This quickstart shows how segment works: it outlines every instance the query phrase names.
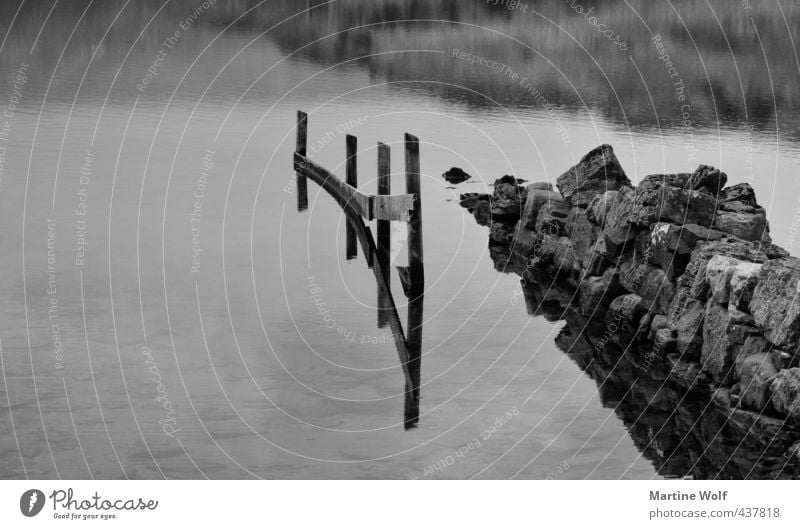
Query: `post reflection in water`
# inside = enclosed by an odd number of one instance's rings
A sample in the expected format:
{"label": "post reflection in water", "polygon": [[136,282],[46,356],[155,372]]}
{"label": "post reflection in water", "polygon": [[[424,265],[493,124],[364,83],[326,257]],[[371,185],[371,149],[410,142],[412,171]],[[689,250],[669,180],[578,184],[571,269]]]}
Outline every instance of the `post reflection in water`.
{"label": "post reflection in water", "polygon": [[[306,181],[310,178],[328,192],[340,205],[347,219],[346,238],[346,259],[357,258],[355,239],[359,242],[368,267],[372,269],[377,285],[377,322],[379,328],[390,328],[405,378],[404,401],[404,426],[406,430],[416,427],[419,421],[420,382],[424,291],[424,266],[423,261],[419,141],[414,135],[405,134],[406,195],[390,196],[390,148],[385,144],[378,142],[378,196],[369,196],[359,193],[356,161],[357,138],[349,134],[346,139],[346,178],[344,182],[328,171],[307,158],[308,114],[297,111],[297,136],[294,164],[297,181],[297,212],[305,211],[308,206]],[[405,295],[409,298],[408,311],[408,334],[404,332],[391,289],[390,269],[391,225],[392,220],[406,222],[408,226],[408,267],[397,267]],[[368,220],[377,219],[377,241],[365,223],[364,218]]]}

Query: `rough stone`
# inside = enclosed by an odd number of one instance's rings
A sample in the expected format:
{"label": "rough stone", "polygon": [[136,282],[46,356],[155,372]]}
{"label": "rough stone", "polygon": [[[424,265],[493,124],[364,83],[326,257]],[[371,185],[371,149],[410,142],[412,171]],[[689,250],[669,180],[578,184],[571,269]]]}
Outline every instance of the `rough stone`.
{"label": "rough stone", "polygon": [[716,382],[727,385],[733,382],[734,376],[734,360],[740,347],[745,341],[748,335],[757,334],[752,316],[739,311],[729,311],[715,303],[707,303],[703,327],[703,342],[701,359],[702,369],[711,375]]}
{"label": "rough stone", "polygon": [[591,252],[596,240],[597,240],[600,230],[597,226],[592,223],[584,216],[578,216],[575,220],[572,230],[571,236],[576,252],[579,256],[584,256]]}
{"label": "rough stone", "polygon": [[514,234],[515,225],[501,222],[493,222],[491,225],[489,239],[492,241],[505,244],[509,244],[513,238]]}
{"label": "rough stone", "polygon": [[611,190],[599,195],[595,196],[588,208],[586,213],[589,220],[601,227],[605,226],[604,225],[607,212],[616,198],[618,191],[616,190]]}
{"label": "rough stone", "polygon": [[573,206],[585,207],[589,205],[596,196],[610,190],[615,190],[631,184],[615,155],[610,145],[601,145],[588,153],[574,166],[556,179],[557,186],[563,197]]}
{"label": "rough stone", "polygon": [[768,261],[768,256],[764,252],[759,244],[742,240],[724,238],[718,241],[704,242],[698,242],[683,275],[679,277],[677,287],[677,294],[674,298],[669,317],[674,321],[690,298],[704,300],[708,297],[709,288],[705,272],[706,264],[716,255],[722,255],[735,258],[741,261],[764,263]]}
{"label": "rough stone", "polygon": [[[525,228],[530,229],[535,229],[537,218],[542,207],[550,201],[561,203],[566,203],[560,194],[550,190],[538,188],[536,183],[527,186],[525,205],[523,209],[522,218]],[[565,209],[569,210],[569,206]]]}
{"label": "rough stone", "polygon": [[630,343],[634,340],[639,329],[639,325],[641,318],[645,315],[646,311],[641,304],[641,297],[635,294],[626,294],[616,298],[610,303],[609,308],[606,314],[606,324],[611,331],[616,331],[616,335],[622,345]]}
{"label": "rough stone", "polygon": [[730,290],[730,280],[740,261],[734,258],[722,255],[716,255],[710,259],[705,268],[706,280],[708,282],[712,301],[723,305],[728,305]]}
{"label": "rough stone", "polygon": [[516,220],[521,217],[527,196],[525,189],[518,185],[516,180],[513,176],[507,175],[495,181],[494,187],[494,191],[491,198],[491,214],[495,217],[500,217],[508,219]]}
{"label": "rough stone", "polygon": [[678,353],[691,359],[700,357],[701,348],[703,343],[702,332],[704,325],[705,312],[703,303],[695,299],[691,299],[680,313],[671,327],[676,332],[677,338],[677,347]]}
{"label": "rough stone", "polygon": [[770,261],[763,265],[760,271],[757,284],[753,292],[749,306],[757,324],[763,329],[765,337],[779,348],[791,350],[795,350],[800,342],[800,288],[800,259],[794,258],[789,258]]}
{"label": "rough stone", "polygon": [[668,328],[659,328],[654,334],[652,339],[654,346],[661,354],[660,356],[674,353],[677,347],[677,340],[674,332]]}
{"label": "rough stone", "polygon": [[657,267],[648,272],[643,281],[639,282],[639,287],[636,291],[642,298],[642,303],[651,311],[658,314],[666,314],[669,310],[673,298],[675,293],[675,283],[669,280],[665,272]]}
{"label": "rough stone", "polygon": [[618,275],[615,270],[609,268],[600,276],[587,277],[580,283],[579,292],[582,312],[586,315],[590,315],[602,310],[606,306],[614,299],[624,293],[624,290],[619,283]]}
{"label": "rough stone", "polygon": [[741,380],[742,364],[748,357],[759,354],[768,354],[776,368],[780,368],[778,355],[773,353],[772,345],[765,339],[762,336],[755,335],[746,337],[743,345],[738,351],[734,359],[734,380]]}
{"label": "rough stone", "polygon": [[721,202],[740,202],[754,207],[758,206],[755,193],[752,187],[747,183],[740,183],[723,189],[720,198]]}
{"label": "rough stone", "polygon": [[654,222],[661,220],[679,224],[697,224],[702,226],[709,227],[713,224],[716,211],[716,199],[709,194],[698,191],[650,182],[649,185],[641,184],[637,189],[636,201],[637,205],[636,214],[638,223],[648,226]]}
{"label": "rough stone", "polygon": [[537,217],[535,225],[535,231],[557,237],[567,234],[565,229],[567,219],[570,213],[570,206],[564,202],[551,201],[547,201],[542,204]]}
{"label": "rough stone", "polygon": [[792,368],[779,371],[776,375],[771,385],[772,397],[772,403],[777,412],[782,416],[795,423],[800,423],[800,368]]}
{"label": "rough stone", "polygon": [[639,233],[637,209],[634,191],[630,188],[621,188],[618,192],[607,197],[603,219],[603,232],[607,240],[620,248],[630,241],[635,240]]}
{"label": "rough stone", "polygon": [[742,362],[740,380],[740,403],[744,407],[760,413],[765,413],[770,403],[771,393],[771,385],[778,371],[775,367],[769,354],[765,353],[758,353],[749,356]]}
{"label": "rough stone", "polygon": [[696,171],[691,176],[688,185],[693,190],[707,189],[709,193],[715,196],[719,195],[727,181],[727,175],[711,166],[704,165],[700,165]]}
{"label": "rough stone", "polygon": [[741,261],[735,268],[730,278],[729,303],[729,309],[735,309],[749,312],[749,305],[763,265],[759,263],[752,263],[745,261]]}
{"label": "rough stone", "polygon": [[479,225],[485,226],[489,226],[491,222],[491,195],[479,193],[465,193],[460,195],[460,205],[468,210],[474,217]]}
{"label": "rough stone", "polygon": [[749,241],[760,241],[764,240],[770,242],[769,235],[766,212],[763,208],[759,208],[751,212],[738,212],[721,210],[717,212],[714,222],[713,227],[720,231],[731,234],[741,239]]}

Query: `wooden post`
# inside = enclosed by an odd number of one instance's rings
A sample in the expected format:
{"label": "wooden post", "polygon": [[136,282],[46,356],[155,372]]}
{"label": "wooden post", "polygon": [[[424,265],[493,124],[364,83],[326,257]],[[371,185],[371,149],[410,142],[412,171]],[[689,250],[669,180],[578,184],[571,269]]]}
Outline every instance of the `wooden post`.
{"label": "wooden post", "polygon": [[[297,118],[296,152],[305,157],[307,153],[307,114],[301,111],[297,111]],[[307,177],[300,172],[297,172],[297,209],[299,212],[304,211],[308,208],[307,182]]]}
{"label": "wooden post", "polygon": [[[358,188],[357,165],[357,137],[350,135],[346,135],[346,183],[354,188]],[[350,260],[357,257],[357,242],[355,230],[350,222],[345,222],[346,226],[346,259]]]}
{"label": "wooden post", "polygon": [[405,429],[416,427],[419,415],[419,399],[421,372],[424,278],[421,197],[419,142],[415,136],[405,133],[406,192],[414,195],[414,207],[408,222],[408,266],[409,292],[407,346],[409,357],[407,366],[411,381],[411,387],[406,387],[406,414]]}
{"label": "wooden post", "polygon": [[[389,270],[390,262],[391,232],[391,222],[388,220],[379,220],[377,222],[377,258],[380,264],[379,268],[384,274],[385,281],[389,284],[390,278]],[[390,147],[378,141],[378,157],[377,190],[378,195],[390,195],[391,191],[390,174],[391,174],[390,153]],[[378,291],[378,328],[384,328],[389,324],[385,313],[387,306],[387,302],[380,289]]]}
{"label": "wooden post", "polygon": [[421,295],[424,289],[423,247],[421,201],[419,141],[415,136],[405,133],[405,142],[406,184],[406,193],[414,195],[414,208],[410,215],[408,223],[408,262],[412,289],[412,295]]}

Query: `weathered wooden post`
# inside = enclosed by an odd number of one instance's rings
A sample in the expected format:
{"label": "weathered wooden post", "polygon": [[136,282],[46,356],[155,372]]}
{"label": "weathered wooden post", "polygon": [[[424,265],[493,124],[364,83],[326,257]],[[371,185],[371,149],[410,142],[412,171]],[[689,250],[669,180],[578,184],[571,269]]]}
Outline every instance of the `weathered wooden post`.
{"label": "weathered wooden post", "polygon": [[406,192],[413,195],[413,211],[409,213],[408,228],[408,264],[412,290],[417,295],[421,295],[424,289],[423,247],[422,226],[419,145],[419,140],[413,135],[405,133],[405,142],[406,184]]}
{"label": "weathered wooden post", "polygon": [[419,140],[415,136],[405,133],[406,192],[413,195],[413,211],[409,213],[408,228],[408,268],[409,292],[407,346],[409,357],[407,369],[411,379],[411,387],[407,389],[406,397],[407,401],[406,428],[414,427],[419,416],[419,397],[421,374],[421,360],[423,315],[424,279],[420,169]]}
{"label": "weathered wooden post", "polygon": [[[354,188],[358,188],[357,165],[357,137],[350,135],[346,135],[346,183]],[[346,219],[346,259],[349,260],[357,257],[357,240],[355,230],[351,224]]]}
{"label": "weathered wooden post", "polygon": [[[303,156],[307,155],[307,114],[301,111],[297,111],[297,118],[296,152]],[[296,175],[297,181],[297,209],[299,212],[304,211],[308,208],[307,177],[301,171],[297,171]]]}
{"label": "weathered wooden post", "polygon": [[[380,264],[379,268],[382,272],[388,285],[390,278],[389,272],[390,260],[391,236],[391,221],[387,220],[377,219],[377,258]],[[388,196],[391,192],[391,186],[390,177],[391,173],[390,154],[390,147],[378,141],[378,158],[377,191],[378,195]],[[385,313],[387,306],[387,301],[379,288],[378,293],[378,324],[379,328],[384,328],[389,324]]]}

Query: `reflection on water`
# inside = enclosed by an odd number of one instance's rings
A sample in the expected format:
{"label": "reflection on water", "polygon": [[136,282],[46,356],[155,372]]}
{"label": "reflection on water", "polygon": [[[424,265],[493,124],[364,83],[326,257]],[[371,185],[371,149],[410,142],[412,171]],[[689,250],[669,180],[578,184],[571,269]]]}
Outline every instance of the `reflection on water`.
{"label": "reflection on water", "polygon": [[[622,51],[561,1],[529,2],[528,13],[461,0],[220,1],[199,14],[194,0],[0,2],[0,25],[7,36],[0,49],[0,108],[14,96],[15,112],[0,140],[5,148],[0,186],[1,272],[0,388],[0,477],[63,478],[246,478],[255,477],[544,478],[564,467],[566,478],[701,475],[683,464],[674,434],[693,444],[703,433],[682,424],[664,427],[653,443],[629,421],[650,385],[612,378],[599,388],[557,346],[576,335],[543,317],[529,318],[512,297],[517,281],[496,273],[486,255],[485,231],[459,212],[458,193],[488,191],[488,183],[503,174],[546,181],[598,143],[613,143],[620,159],[638,175],[695,168],[699,160],[721,167],[736,181],[749,180],[770,213],[774,241],[796,253],[792,222],[799,192],[797,71],[790,37],[800,29],[800,7],[793,3],[665,2],[602,2],[596,16],[632,44]],[[417,428],[405,431],[397,413],[408,395],[389,328],[375,331],[376,291],[361,261],[348,261],[341,238],[348,219],[326,193],[309,185],[307,213],[297,215],[292,163],[295,110],[302,107],[315,119],[308,139],[311,158],[342,176],[346,133],[359,135],[359,174],[374,175],[375,143],[401,144],[400,130],[423,137],[420,173],[425,206],[424,378],[417,384],[424,395]],[[684,103],[650,35],[659,34],[687,91]],[[453,48],[508,66],[518,80],[452,55]],[[438,175],[456,165],[475,177],[452,190]],[[411,311],[396,273],[388,281],[398,312]],[[326,327],[313,296],[325,304],[341,333]],[[27,80],[16,95],[11,75],[24,63]],[[690,457],[711,474],[724,465]],[[739,477],[748,467],[743,463],[720,474]],[[360,187],[375,195],[377,182],[365,177]],[[440,466],[465,446],[469,456]],[[620,404],[611,411],[606,405],[621,391]],[[681,105],[691,105],[688,124]]]}
{"label": "reflection on water", "polygon": [[695,388],[697,372],[683,372],[663,359],[651,359],[652,343],[620,346],[603,338],[607,328],[601,318],[587,319],[568,303],[574,296],[574,288],[565,282],[535,281],[524,284],[525,301],[533,316],[539,315],[567,321],[554,341],[559,349],[573,360],[597,385],[599,397],[605,407],[611,408],[626,428],[637,449],[652,463],[659,474],[666,477],[704,479],[796,479],[800,474],[800,465],[789,450],[800,434],[797,430],[784,424],[783,420],[722,407],[714,401],[712,396]]}

